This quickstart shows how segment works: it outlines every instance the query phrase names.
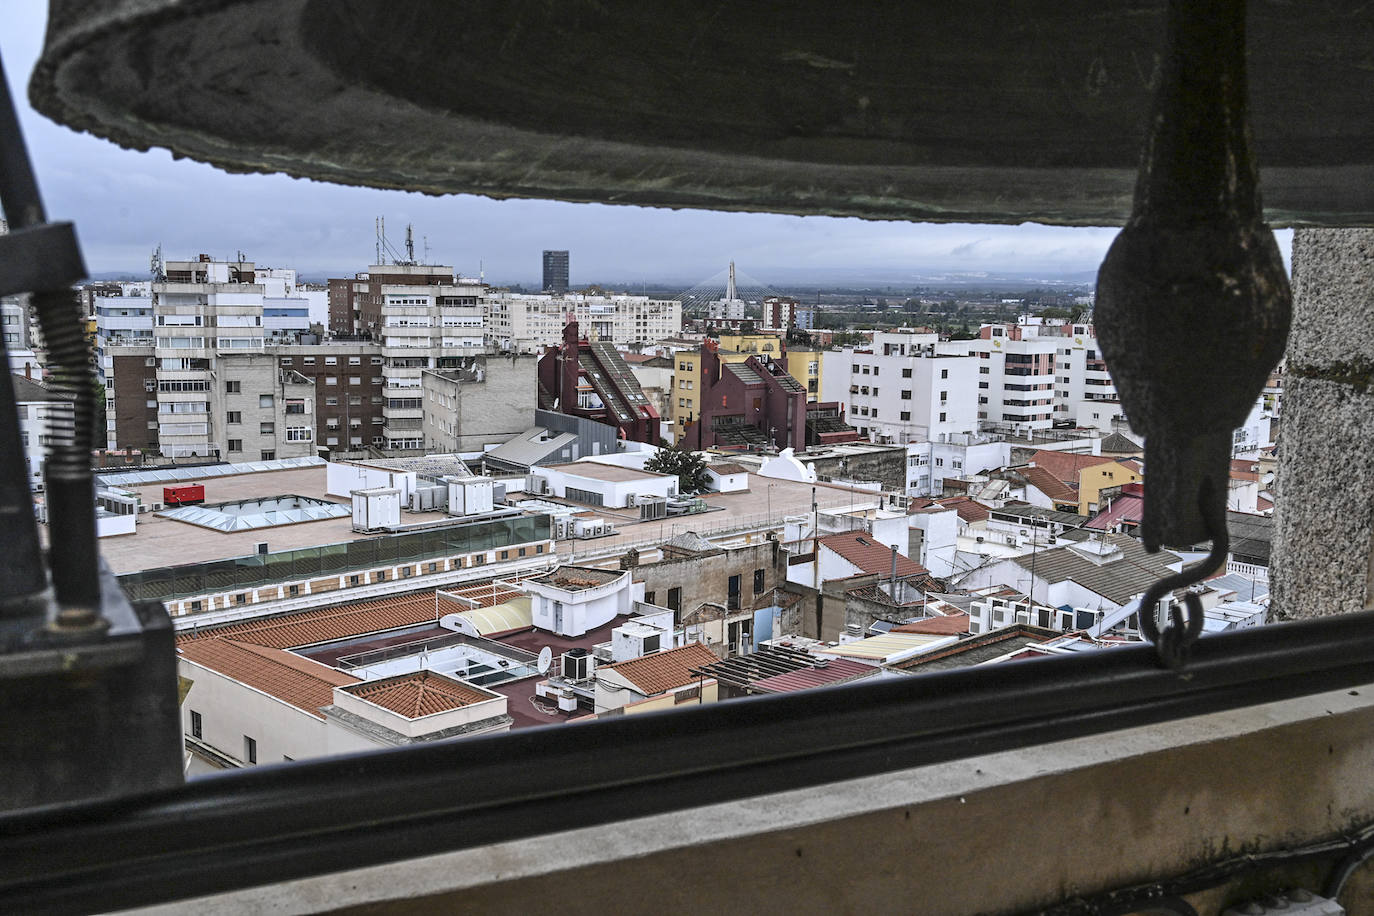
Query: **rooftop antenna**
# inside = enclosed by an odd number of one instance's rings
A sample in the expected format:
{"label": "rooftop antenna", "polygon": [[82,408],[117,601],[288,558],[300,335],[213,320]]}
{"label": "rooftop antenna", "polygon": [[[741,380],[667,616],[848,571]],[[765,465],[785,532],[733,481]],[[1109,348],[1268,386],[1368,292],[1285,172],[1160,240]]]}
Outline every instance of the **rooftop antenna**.
{"label": "rooftop antenna", "polygon": [[384,264],[382,240],[384,233],[384,219],[381,217],[374,217],[375,244],[374,263],[380,265]]}
{"label": "rooftop antenna", "polygon": [[484,262],[479,259],[479,282],[484,283]]}
{"label": "rooftop antenna", "polygon": [[422,236],[423,246],[423,259],[422,263],[428,264],[429,248],[427,236]]}
{"label": "rooftop antenna", "polygon": [[161,243],[152,252],[150,260],[150,271],[151,279],[155,282],[160,282],[165,280],[165,273]]}
{"label": "rooftop antenna", "polygon": [[407,223],[406,232],[406,239],[405,243],[407,256],[406,259],[408,264],[414,264],[413,225]]}

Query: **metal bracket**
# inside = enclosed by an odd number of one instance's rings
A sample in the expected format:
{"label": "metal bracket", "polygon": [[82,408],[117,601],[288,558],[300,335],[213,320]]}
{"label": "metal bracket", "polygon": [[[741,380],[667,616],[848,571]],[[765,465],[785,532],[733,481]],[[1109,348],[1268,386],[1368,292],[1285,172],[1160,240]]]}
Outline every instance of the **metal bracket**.
{"label": "metal bracket", "polygon": [[77,241],[73,224],[69,222],[51,222],[25,228],[13,229],[0,237],[0,295],[65,289],[88,276]]}

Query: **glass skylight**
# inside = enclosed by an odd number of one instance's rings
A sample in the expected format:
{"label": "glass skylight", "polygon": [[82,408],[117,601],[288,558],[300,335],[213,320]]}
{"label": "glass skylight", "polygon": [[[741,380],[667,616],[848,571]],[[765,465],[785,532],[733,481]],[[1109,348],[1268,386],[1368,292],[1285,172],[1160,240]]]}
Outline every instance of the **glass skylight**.
{"label": "glass skylight", "polygon": [[313,498],[294,495],[253,499],[209,505],[182,506],[158,512],[159,516],[225,532],[249,530],[335,518],[351,517],[351,506]]}
{"label": "glass skylight", "polygon": [[299,457],[242,463],[189,466],[170,466],[128,471],[114,470],[97,473],[98,484],[104,487],[137,486],[161,483],[170,483],[191,481],[249,473],[307,467],[323,466],[327,462],[316,456]]}

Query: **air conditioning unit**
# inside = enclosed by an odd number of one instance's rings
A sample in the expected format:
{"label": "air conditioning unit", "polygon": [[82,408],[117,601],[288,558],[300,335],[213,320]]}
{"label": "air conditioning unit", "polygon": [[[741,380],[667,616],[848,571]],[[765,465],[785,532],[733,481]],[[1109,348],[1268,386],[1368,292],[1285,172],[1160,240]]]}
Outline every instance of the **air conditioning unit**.
{"label": "air conditioning unit", "polygon": [[595,659],[586,649],[576,648],[569,650],[562,655],[561,662],[562,675],[565,680],[574,682],[585,681],[594,673],[596,664]]}

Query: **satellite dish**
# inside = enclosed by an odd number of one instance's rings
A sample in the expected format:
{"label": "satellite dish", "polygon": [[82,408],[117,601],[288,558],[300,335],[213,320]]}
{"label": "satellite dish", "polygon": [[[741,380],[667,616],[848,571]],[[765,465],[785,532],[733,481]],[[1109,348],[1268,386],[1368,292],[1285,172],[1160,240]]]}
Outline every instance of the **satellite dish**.
{"label": "satellite dish", "polygon": [[538,657],[537,668],[540,675],[547,674],[552,664],[552,652],[550,647],[546,646],[540,651]]}

